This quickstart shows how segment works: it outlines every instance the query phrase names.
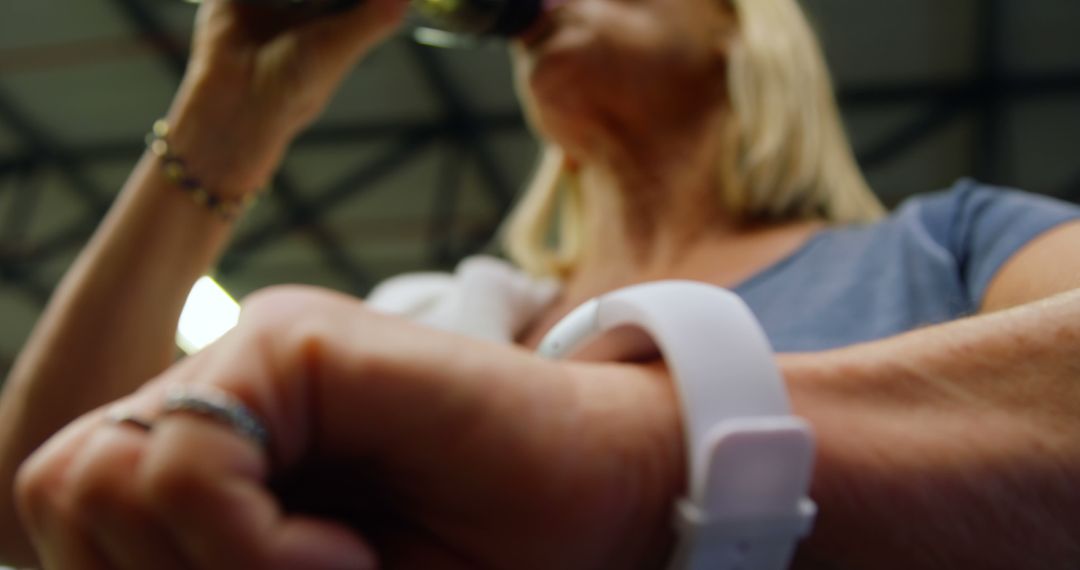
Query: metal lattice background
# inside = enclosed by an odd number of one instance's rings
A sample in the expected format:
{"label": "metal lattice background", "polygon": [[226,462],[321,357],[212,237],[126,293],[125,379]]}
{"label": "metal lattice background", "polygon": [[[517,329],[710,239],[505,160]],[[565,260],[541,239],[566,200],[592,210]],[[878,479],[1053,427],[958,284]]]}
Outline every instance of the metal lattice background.
{"label": "metal lattice background", "polygon": [[[419,46],[404,33],[367,59],[348,80],[322,119],[294,145],[269,194],[244,222],[218,270],[219,279],[237,296],[276,282],[305,282],[363,294],[377,280],[403,271],[451,267],[458,259],[486,245],[532,167],[536,150],[513,96],[508,59],[501,50],[449,51]],[[1080,2],[1072,0],[921,0],[889,1],[805,0],[823,37],[835,75],[847,124],[872,187],[892,205],[913,193],[942,188],[963,175],[1080,201]],[[0,5],[0,374],[2,378],[61,275],[92,232],[142,150],[142,138],[152,121],[165,111],[184,68],[194,8],[174,0],[4,0]]]}

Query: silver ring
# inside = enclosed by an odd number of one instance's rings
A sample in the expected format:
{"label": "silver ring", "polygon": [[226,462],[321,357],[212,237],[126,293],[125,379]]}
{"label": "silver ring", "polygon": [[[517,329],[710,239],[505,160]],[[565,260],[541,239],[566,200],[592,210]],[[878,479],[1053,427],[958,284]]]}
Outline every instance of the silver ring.
{"label": "silver ring", "polygon": [[137,415],[125,411],[121,408],[117,407],[108,411],[106,418],[110,424],[120,426],[128,426],[136,428],[147,433],[153,429],[153,423]]}
{"label": "silver ring", "polygon": [[209,418],[229,428],[234,432],[253,441],[265,451],[269,449],[270,438],[269,433],[264,424],[249,408],[235,397],[220,389],[209,385],[178,385],[170,388],[166,396],[162,412],[163,415],[175,413],[188,413]]}

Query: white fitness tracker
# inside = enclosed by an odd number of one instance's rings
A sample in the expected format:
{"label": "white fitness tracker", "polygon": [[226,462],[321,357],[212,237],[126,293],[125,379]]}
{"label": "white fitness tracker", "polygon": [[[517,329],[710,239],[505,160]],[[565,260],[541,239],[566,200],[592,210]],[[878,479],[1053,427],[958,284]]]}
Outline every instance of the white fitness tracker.
{"label": "white fitness tracker", "polygon": [[620,326],[638,327],[648,334],[662,354],[673,376],[683,413],[689,481],[688,496],[679,501],[674,512],[679,538],[672,570],[783,570],[789,566],[797,542],[810,531],[817,509],[808,496],[814,457],[813,436],[809,425],[792,415],[785,387],[766,336],[748,307],[733,293],[711,285],[686,281],[665,281],[629,287],[598,297],[575,309],[552,329],[537,350],[543,356],[559,359],[604,332]]}

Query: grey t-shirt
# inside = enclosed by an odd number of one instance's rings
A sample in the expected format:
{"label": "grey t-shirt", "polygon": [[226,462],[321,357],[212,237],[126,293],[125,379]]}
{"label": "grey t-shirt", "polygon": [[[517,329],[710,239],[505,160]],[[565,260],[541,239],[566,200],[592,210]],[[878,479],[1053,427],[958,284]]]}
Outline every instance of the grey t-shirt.
{"label": "grey t-shirt", "polygon": [[795,253],[734,288],[756,313],[777,352],[824,350],[891,336],[919,327],[952,320],[976,312],[991,280],[1004,263],[1032,239],[1064,222],[1080,219],[1080,207],[1037,195],[983,186],[965,179],[948,191],[911,198],[884,221],[869,225],[830,228],[819,232]]}

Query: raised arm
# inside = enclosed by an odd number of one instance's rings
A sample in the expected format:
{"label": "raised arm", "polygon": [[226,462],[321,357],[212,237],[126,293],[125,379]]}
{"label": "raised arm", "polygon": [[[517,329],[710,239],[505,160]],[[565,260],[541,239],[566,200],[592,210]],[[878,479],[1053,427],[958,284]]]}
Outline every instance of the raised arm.
{"label": "raised arm", "polygon": [[[197,203],[165,178],[161,161],[148,152],[139,162],[109,214],[59,286],[6,381],[0,401],[0,490],[0,548],[0,561],[26,561],[30,553],[15,518],[10,492],[15,470],[32,451],[68,421],[103,403],[121,397],[166,368],[173,359],[176,324],[184,301],[194,281],[214,263],[230,235],[231,224]],[[170,148],[205,187],[223,198],[240,198],[267,184],[292,136],[318,114],[341,77],[366,50],[390,33],[403,14],[403,0],[372,0],[348,14],[298,25],[267,25],[268,19],[256,9],[219,0],[208,1],[200,8],[190,67],[167,117],[172,126]]]}

